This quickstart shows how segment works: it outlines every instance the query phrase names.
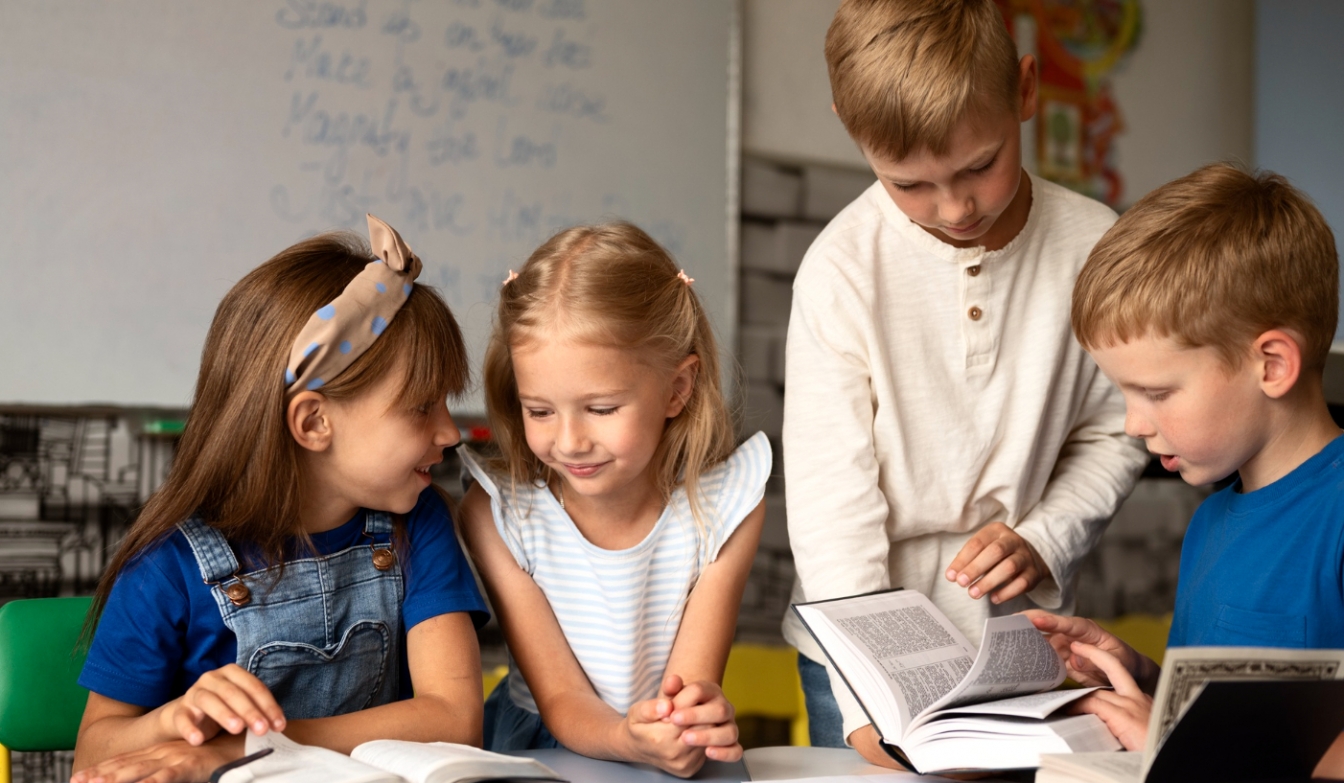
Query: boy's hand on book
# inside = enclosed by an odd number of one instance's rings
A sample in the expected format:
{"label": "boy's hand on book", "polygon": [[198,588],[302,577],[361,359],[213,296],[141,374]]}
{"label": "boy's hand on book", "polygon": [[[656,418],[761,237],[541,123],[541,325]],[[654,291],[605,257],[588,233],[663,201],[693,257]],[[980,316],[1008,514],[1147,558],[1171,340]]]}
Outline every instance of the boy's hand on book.
{"label": "boy's hand on book", "polygon": [[720,761],[736,761],[741,758],[743,749],[738,741],[738,728],[735,722],[735,708],[726,698],[718,684],[707,681],[684,683],[679,675],[668,675],[664,680],[662,690],[664,695],[670,696],[672,709],[667,719],[673,724],[683,728],[682,740],[686,745],[703,747],[707,758]]}
{"label": "boy's hand on book", "polygon": [[140,780],[149,783],[197,783],[208,780],[213,770],[242,756],[243,739],[231,736],[197,746],[182,740],[157,744],[150,747],[116,756],[78,772],[71,778],[85,783],[135,783]]}
{"label": "boy's hand on book", "polygon": [[1082,657],[1106,675],[1114,690],[1094,692],[1071,706],[1070,711],[1076,714],[1089,713],[1097,715],[1127,750],[1140,751],[1144,749],[1153,698],[1142,691],[1124,664],[1112,654],[1094,645],[1076,641],[1071,644],[1073,658]]}
{"label": "boy's hand on book", "polygon": [[160,714],[166,733],[171,736],[180,737],[192,745],[201,745],[223,730],[235,735],[251,730],[259,736],[270,730],[283,731],[285,724],[283,711],[265,684],[252,674],[236,664],[230,664],[203,674],[184,695],[164,706]]}
{"label": "boy's hand on book", "polygon": [[998,604],[1024,594],[1037,586],[1042,580],[1051,576],[1049,568],[1028,541],[1002,522],[993,522],[978,531],[962,548],[948,567],[945,578],[967,588],[970,596],[976,599],[988,594],[992,603]]}
{"label": "boy's hand on book", "polygon": [[1070,678],[1085,686],[1097,686],[1114,685],[1106,671],[1090,659],[1075,653],[1074,644],[1079,643],[1101,650],[1119,662],[1130,679],[1141,684],[1141,689],[1150,692],[1155,690],[1159,670],[1156,664],[1120,639],[1102,628],[1095,622],[1086,618],[1061,616],[1035,609],[1022,612],[1045,635],[1065,665]]}

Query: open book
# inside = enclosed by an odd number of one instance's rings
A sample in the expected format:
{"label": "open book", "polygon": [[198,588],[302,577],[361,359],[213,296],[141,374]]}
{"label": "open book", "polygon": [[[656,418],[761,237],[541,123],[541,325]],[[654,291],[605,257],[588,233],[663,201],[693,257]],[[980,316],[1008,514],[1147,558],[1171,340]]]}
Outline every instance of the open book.
{"label": "open book", "polygon": [[1092,715],[1064,716],[1053,713],[1094,689],[1055,691],[1065,678],[1064,666],[1044,636],[1022,615],[987,619],[979,651],[927,597],[913,590],[897,590],[796,605],[792,607],[822,648],[898,759],[920,773],[957,770],[1037,767],[1041,752],[1114,751],[1121,747],[1099,719]]}
{"label": "open book", "polygon": [[1043,756],[1036,780],[1040,783],[1152,783],[1281,779],[1305,779],[1344,726],[1344,650],[1211,647],[1177,647],[1167,649],[1149,721],[1145,751],[1139,752]]}
{"label": "open book", "polygon": [[470,783],[482,781],[564,780],[548,767],[532,759],[503,755],[468,746],[440,742],[428,743],[388,740],[366,742],[356,747],[349,756],[323,748],[301,745],[275,731],[259,737],[249,733],[246,739],[246,752],[250,754],[269,748],[274,752],[255,761],[227,772],[219,778],[219,783],[394,783]]}

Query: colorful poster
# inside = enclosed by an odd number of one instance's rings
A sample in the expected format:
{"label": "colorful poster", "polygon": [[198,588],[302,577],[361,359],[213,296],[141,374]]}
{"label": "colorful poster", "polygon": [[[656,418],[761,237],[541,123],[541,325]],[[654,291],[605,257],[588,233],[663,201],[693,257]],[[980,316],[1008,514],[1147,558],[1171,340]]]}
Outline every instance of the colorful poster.
{"label": "colorful poster", "polygon": [[1112,94],[1110,78],[1119,63],[1136,47],[1140,36],[1142,16],[1139,0],[997,0],[1021,52],[1035,54],[1039,65],[1039,100],[1035,134],[1035,167],[1040,175],[1116,207],[1123,197],[1123,181],[1114,164],[1112,141],[1124,128],[1122,116]]}

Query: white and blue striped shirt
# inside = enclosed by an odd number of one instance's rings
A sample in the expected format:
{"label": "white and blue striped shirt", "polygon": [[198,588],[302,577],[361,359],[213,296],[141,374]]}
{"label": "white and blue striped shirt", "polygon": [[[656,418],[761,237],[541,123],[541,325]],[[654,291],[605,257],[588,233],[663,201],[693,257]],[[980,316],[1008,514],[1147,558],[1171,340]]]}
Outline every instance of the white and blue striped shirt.
{"label": "white and blue striped shirt", "polygon": [[[728,459],[700,476],[701,508],[707,530],[699,534],[684,488],[679,488],[645,540],[625,550],[604,550],[587,541],[546,487],[520,485],[510,493],[510,478],[487,471],[481,458],[466,449],[460,450],[468,471],[489,495],[496,528],[521,568],[531,575],[546,597],[575,656],[600,698],[623,715],[633,702],[656,697],[687,600],[704,567],[715,560],[723,543],[762,499],[772,463],[771,447],[764,433],[757,433],[736,449]],[[539,711],[522,675],[509,676],[510,695],[515,704],[535,714]]]}

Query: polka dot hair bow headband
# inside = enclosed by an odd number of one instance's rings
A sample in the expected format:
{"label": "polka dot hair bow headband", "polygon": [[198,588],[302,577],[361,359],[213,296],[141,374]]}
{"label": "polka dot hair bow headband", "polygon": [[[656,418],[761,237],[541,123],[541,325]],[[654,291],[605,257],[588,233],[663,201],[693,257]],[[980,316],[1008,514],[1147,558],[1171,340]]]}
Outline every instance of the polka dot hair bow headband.
{"label": "polka dot hair bow headband", "polygon": [[336,299],[321,308],[312,315],[294,342],[285,373],[287,396],[303,390],[315,390],[337,376],[366,351],[386,328],[407,299],[422,268],[421,262],[392,227],[370,214],[368,220],[370,243],[375,256]]}

